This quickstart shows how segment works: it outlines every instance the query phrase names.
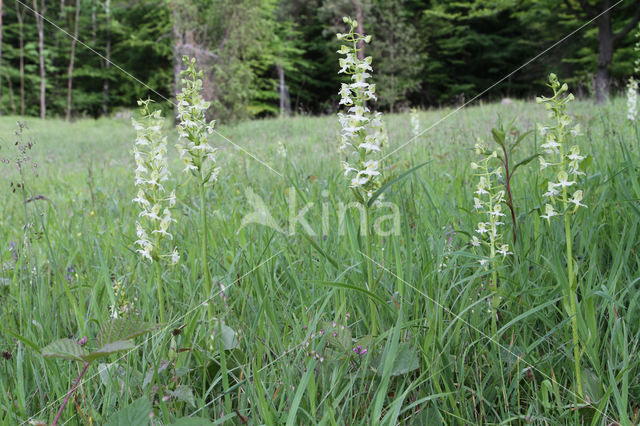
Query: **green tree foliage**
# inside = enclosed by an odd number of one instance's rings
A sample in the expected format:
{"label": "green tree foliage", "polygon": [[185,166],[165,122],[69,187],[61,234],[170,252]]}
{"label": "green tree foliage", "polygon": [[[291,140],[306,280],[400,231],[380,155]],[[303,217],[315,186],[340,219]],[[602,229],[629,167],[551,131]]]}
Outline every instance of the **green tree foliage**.
{"label": "green tree foliage", "polygon": [[411,16],[404,1],[399,0],[394,2],[376,1],[372,11],[371,32],[377,35],[370,49],[370,53],[376,60],[376,68],[375,73],[378,90],[378,106],[389,109],[393,112],[396,105],[407,106],[408,96],[419,92],[421,81],[428,57],[418,31],[410,19]]}
{"label": "green tree foliage", "polygon": [[[204,72],[204,97],[212,102],[211,116],[222,121],[286,114],[318,114],[336,112],[338,98],[335,90],[342,78],[336,74],[338,42],[333,34],[344,30],[343,15],[360,16],[360,29],[373,37],[364,54],[376,57],[375,82],[378,88],[377,108],[395,111],[406,107],[454,104],[470,99],[489,88],[486,98],[527,97],[541,90],[548,72],[553,68],[584,96],[592,95],[596,78],[605,66],[613,93],[620,89],[632,71],[635,54],[632,48],[635,31],[628,31],[640,6],[640,1],[623,2],[609,13],[614,40],[611,61],[601,58],[602,30],[599,19],[494,87],[495,83],[584,24],[608,4],[606,0],[474,0],[450,2],[422,0],[82,0],[78,24],[79,36],[73,73],[72,116],[95,116],[133,107],[137,98],[151,97],[169,111],[179,85],[180,59],[183,55],[195,56]],[[3,8],[0,112],[20,114],[21,108],[21,80],[24,84],[24,106],[26,115],[39,115],[39,61],[37,24],[32,11],[8,0]],[[73,34],[76,0],[45,0],[44,49],[47,115],[65,114],[71,38],[51,24]],[[20,71],[20,27],[22,27],[24,71]],[[117,66],[107,66],[106,51]]]}

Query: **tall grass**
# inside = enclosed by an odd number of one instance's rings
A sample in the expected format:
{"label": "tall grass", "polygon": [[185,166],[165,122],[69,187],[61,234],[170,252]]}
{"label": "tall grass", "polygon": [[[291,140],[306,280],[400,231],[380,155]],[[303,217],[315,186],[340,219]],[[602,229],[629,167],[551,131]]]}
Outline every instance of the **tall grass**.
{"label": "tall grass", "polygon": [[[581,315],[576,316],[582,351],[583,400],[577,407],[572,336],[564,291],[567,282],[564,225],[559,221],[546,225],[541,194],[546,188],[536,167],[522,167],[510,183],[518,214],[517,261],[498,270],[502,300],[496,312],[496,331],[492,333],[491,272],[483,270],[467,245],[478,219],[470,207],[476,182],[468,165],[476,157],[472,148],[478,137],[488,140],[498,112],[526,130],[545,120],[544,111],[532,103],[475,106],[460,112],[387,160],[396,175],[429,159],[434,161],[388,188],[385,199],[398,205],[401,217],[400,235],[375,239],[371,257],[376,281],[375,294],[362,293],[365,272],[356,211],[346,215],[343,234],[322,231],[322,203],[326,203],[331,224],[337,224],[338,203],[350,200],[337,152],[339,125],[332,117],[253,121],[219,131],[281,172],[284,179],[221,140],[218,144],[218,162],[225,166],[209,199],[207,236],[200,235],[198,186],[183,184],[175,211],[174,244],[182,249],[180,265],[164,272],[165,326],[137,340],[138,347],[88,371],[60,418],[67,424],[100,424],[140,397],[150,400],[156,423],[170,424],[182,416],[204,417],[218,423],[311,424],[487,424],[491,423],[536,424],[637,424],[639,407],[640,281],[638,274],[640,208],[639,141],[627,118],[624,98],[599,109],[586,102],[574,102],[568,112],[584,131],[576,141],[592,157],[584,175],[586,209],[579,209],[572,218],[573,247]],[[157,297],[147,286],[154,272],[143,264],[134,247],[137,210],[132,204],[133,161],[130,152],[135,135],[128,122],[106,119],[68,124],[54,120],[30,120],[28,134],[39,142],[32,150],[40,175],[28,175],[30,195],[46,196],[23,204],[22,197],[10,191],[9,183],[16,175],[13,166],[2,163],[4,204],[0,207],[0,271],[0,424],[19,425],[31,419],[51,422],[82,366],[41,357],[40,348],[61,337],[92,338],[122,297],[134,301],[135,315],[148,322],[160,317]],[[284,228],[289,219],[288,188],[294,189],[299,207],[315,202],[305,218],[316,233],[308,236],[299,226],[293,235],[255,224],[241,227],[242,218],[253,209],[245,197],[247,186],[266,203],[275,222]],[[391,145],[397,146],[412,137],[407,115],[385,117]],[[0,123],[1,157],[10,157],[16,118],[2,117]],[[217,304],[225,326],[221,339],[210,339],[212,328],[204,302]],[[209,296],[201,262],[200,238],[207,238],[213,291]],[[424,129],[447,112],[435,110],[417,113]],[[378,336],[369,336],[370,299],[378,310]],[[535,152],[541,143],[534,134],[520,145],[522,152]],[[177,153],[169,148],[170,169],[175,177],[182,168]],[[278,155],[280,141],[287,156]],[[167,127],[170,141],[178,136]]]}

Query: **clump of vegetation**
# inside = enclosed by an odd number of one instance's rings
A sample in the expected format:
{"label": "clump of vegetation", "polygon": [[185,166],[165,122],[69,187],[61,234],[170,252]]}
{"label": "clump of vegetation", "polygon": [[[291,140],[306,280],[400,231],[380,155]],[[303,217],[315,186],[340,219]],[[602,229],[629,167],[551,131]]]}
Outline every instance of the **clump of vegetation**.
{"label": "clump of vegetation", "polygon": [[544,150],[544,155],[540,157],[540,164],[541,172],[548,174],[547,191],[542,195],[546,202],[545,207],[545,212],[542,216],[549,224],[553,217],[562,217],[564,226],[567,269],[569,312],[571,321],[577,397],[584,398],[580,360],[583,352],[581,348],[579,335],[578,286],[573,249],[572,217],[580,207],[587,207],[582,203],[583,197],[583,190],[577,189],[579,176],[584,174],[580,166],[585,157],[581,155],[579,145],[569,143],[580,133],[579,125],[572,125],[571,120],[566,111],[567,104],[575,99],[568,91],[567,83],[561,84],[555,74],[549,74],[549,86],[553,91],[553,96],[548,98],[544,96],[537,98],[537,102],[544,105],[552,122],[548,124],[539,126],[539,132],[544,141],[541,146]]}
{"label": "clump of vegetation", "polygon": [[[371,56],[360,59],[359,52],[363,49],[363,45],[371,41],[371,37],[356,32],[358,22],[350,18],[344,18],[344,22],[349,26],[349,33],[337,33],[338,39],[345,43],[338,52],[346,57],[340,59],[340,72],[350,77],[350,83],[342,83],[339,93],[341,97],[339,104],[346,108],[347,114],[339,113],[338,117],[341,125],[341,150],[345,153],[346,159],[343,163],[344,175],[349,181],[351,189],[357,202],[363,206],[365,211],[364,220],[360,225],[362,234],[365,238],[365,255],[363,260],[367,267],[367,290],[375,293],[375,280],[373,275],[371,210],[374,194],[381,186],[381,153],[386,141],[386,135],[380,112],[372,114],[368,104],[376,99],[374,84],[367,82],[373,70]],[[372,335],[377,334],[378,328],[377,312],[374,301],[370,299],[370,313],[369,322]]]}
{"label": "clump of vegetation", "polygon": [[170,213],[176,202],[176,196],[174,191],[168,192],[165,187],[170,176],[167,157],[166,137],[161,135],[164,122],[160,110],[150,112],[150,100],[137,102],[141,107],[142,121],[133,120],[133,125],[136,130],[137,134],[133,152],[136,165],[135,174],[135,185],[138,189],[137,196],[132,201],[142,210],[139,214],[140,220],[136,221],[136,232],[138,240],[134,243],[139,247],[136,251],[141,255],[142,259],[155,264],[155,283],[158,296],[160,321],[164,322],[165,314],[165,300],[163,292],[162,267],[158,262],[165,261],[172,265],[178,264],[180,257],[176,248],[169,252],[166,247],[166,240],[173,240],[173,236],[169,231],[170,226],[175,220]]}
{"label": "clump of vegetation", "polygon": [[[553,73],[549,78],[550,96],[537,99],[544,107],[522,103],[523,113],[497,105],[472,106],[454,117],[456,124],[430,127],[430,148],[420,144],[420,124],[416,113],[384,116],[372,110],[378,90],[372,82],[373,58],[362,55],[371,38],[362,34],[357,21],[347,18],[348,31],[340,36],[340,73],[347,76],[340,88],[339,119],[302,117],[240,124],[224,131],[256,157],[248,158],[230,149],[216,150],[201,73],[189,58],[177,102],[177,154],[173,152],[161,113],[144,100],[133,127],[114,121],[80,121],[72,126],[52,120],[36,122],[36,131],[53,139],[42,151],[24,142],[22,124],[13,145],[19,162],[6,159],[9,195],[0,210],[0,327],[0,423],[164,424],[171,425],[234,423],[285,424],[479,424],[504,422],[578,424],[636,424],[640,418],[640,366],[635,355],[640,348],[639,266],[638,151],[629,149],[634,136],[626,120],[624,98],[597,109],[574,98]],[[393,206],[394,233],[379,236],[371,221],[383,204]],[[495,147],[471,141],[469,135],[488,130],[487,114],[511,115],[491,131]],[[253,167],[251,161],[276,154],[286,172]],[[66,168],[42,168],[39,180],[27,180],[25,171],[36,164],[66,164]],[[383,154],[390,140],[413,140],[401,150]],[[336,141],[340,140],[342,169],[326,140]],[[313,231],[322,223],[323,234],[296,233],[296,222]],[[441,112],[422,111],[427,123]],[[97,175],[86,165],[104,164]],[[338,216],[339,229],[324,225]],[[156,330],[138,345],[133,339]],[[289,232],[282,231],[284,218],[289,218]],[[360,218],[344,213],[354,206]],[[49,357],[74,361],[71,367]],[[133,167],[129,150],[134,139]]]}

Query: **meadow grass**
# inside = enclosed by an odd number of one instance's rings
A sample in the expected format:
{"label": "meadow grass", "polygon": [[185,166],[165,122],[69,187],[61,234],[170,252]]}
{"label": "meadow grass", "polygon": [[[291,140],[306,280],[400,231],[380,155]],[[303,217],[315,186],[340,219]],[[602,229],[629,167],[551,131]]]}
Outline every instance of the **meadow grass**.
{"label": "meadow grass", "polygon": [[[276,173],[215,135],[210,140],[217,148],[221,170],[215,189],[207,192],[208,258],[215,293],[204,301],[199,211],[201,203],[197,185],[182,183],[180,161],[172,143],[178,134],[167,125],[170,169],[178,186],[173,235],[182,259],[176,267],[164,270],[165,322],[150,334],[135,339],[138,347],[90,368],[62,416],[62,424],[103,424],[116,412],[142,396],[152,401],[155,424],[170,424],[183,416],[204,417],[216,423],[285,424],[639,424],[640,394],[640,277],[638,273],[640,198],[638,129],[627,121],[624,99],[616,99],[602,108],[579,100],[567,110],[584,131],[576,142],[593,157],[580,182],[588,207],[572,216],[574,266],[580,283],[578,316],[584,400],[576,398],[570,311],[565,301],[568,288],[564,229],[561,222],[546,224],[541,196],[546,186],[535,163],[520,168],[511,185],[518,221],[518,242],[498,270],[500,301],[492,333],[491,271],[481,267],[469,244],[478,219],[472,208],[476,181],[468,164],[476,158],[473,147],[479,137],[493,147],[490,131],[499,114],[524,131],[545,120],[545,111],[533,102],[465,107],[384,161],[385,174],[396,176],[422,163],[429,163],[389,187],[384,198],[400,207],[400,234],[372,238],[371,261],[376,282],[374,295],[362,291],[367,274],[357,212],[349,210],[340,234],[336,212],[352,198],[340,169],[339,122],[333,117],[303,117],[244,122],[218,131],[272,167]],[[43,358],[39,350],[55,339],[88,337],[90,345],[99,328],[126,298],[135,309],[129,313],[149,322],[160,322],[153,269],[146,267],[135,252],[134,164],[131,153],[136,133],[127,120],[80,120],[74,123],[29,118],[24,136],[37,142],[31,151],[39,175],[26,174],[27,193],[46,197],[26,203],[8,186],[19,179],[12,164],[2,164],[0,307],[0,424],[19,425],[34,419],[50,423],[82,367],[74,363]],[[296,196],[297,210],[314,203],[304,217],[315,233],[310,236],[298,225],[294,234],[255,224],[242,225],[242,218],[255,209],[247,199],[248,187],[265,202],[276,224],[288,232],[291,194]],[[409,113],[385,116],[390,151],[413,138]],[[0,157],[11,158],[17,117],[0,117]],[[422,129],[429,128],[452,110],[419,111]],[[518,149],[523,157],[538,150],[539,137],[532,133]],[[377,335],[369,336],[370,299],[378,309]],[[327,210],[330,227],[323,229],[323,208]],[[506,220],[505,235],[510,236],[510,220]],[[221,340],[209,337],[221,330]]]}

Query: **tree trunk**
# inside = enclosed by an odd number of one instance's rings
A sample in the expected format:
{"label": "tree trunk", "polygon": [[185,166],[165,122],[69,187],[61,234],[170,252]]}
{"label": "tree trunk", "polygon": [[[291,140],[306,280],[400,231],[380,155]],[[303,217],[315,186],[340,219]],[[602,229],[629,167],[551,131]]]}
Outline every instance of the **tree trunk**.
{"label": "tree trunk", "polygon": [[2,95],[2,79],[1,81],[2,73],[2,32],[3,27],[2,22],[3,2],[4,1],[0,0],[0,115],[2,115],[1,103]]}
{"label": "tree trunk", "polygon": [[178,21],[179,17],[177,10],[174,8],[172,12],[172,16],[173,20],[172,25],[172,29],[174,38],[173,43],[173,55],[174,93],[174,116],[177,120],[178,109],[177,111],[177,96],[181,88],[180,79],[182,56],[182,52],[183,38]]}
{"label": "tree trunk", "polygon": [[180,73],[182,70],[182,56],[184,53],[184,34],[181,27],[180,16],[178,12],[177,5],[174,5],[172,12],[171,10],[173,38],[173,85],[174,107],[173,116],[177,123],[178,113],[178,94],[181,88],[180,77]]}
{"label": "tree trunk", "polygon": [[105,61],[105,72],[106,76],[104,80],[103,87],[103,113],[105,116],[108,112],[109,106],[109,96],[110,74],[109,74],[111,65],[110,61],[111,51],[111,39],[110,22],[111,18],[110,13],[110,0],[105,0],[106,24],[106,31],[105,38],[106,36]]}
{"label": "tree trunk", "polygon": [[599,47],[597,68],[597,72],[595,80],[595,92],[596,104],[601,104],[605,102],[609,96],[610,80],[609,67],[612,60],[614,49],[614,39],[611,26],[611,17],[609,12],[605,12],[598,20],[598,31]]}
{"label": "tree trunk", "polygon": [[277,68],[279,79],[280,111],[280,116],[290,116],[291,112],[289,93],[286,86],[285,75],[285,71],[282,65],[278,63]]}
{"label": "tree trunk", "polygon": [[12,83],[10,75],[7,74],[7,79],[9,91],[10,100],[10,104],[13,116],[14,115],[16,114],[16,108],[14,98],[13,83]]}
{"label": "tree trunk", "polygon": [[18,23],[19,49],[19,58],[20,80],[20,95],[21,101],[20,110],[20,114],[24,117],[25,109],[25,102],[24,79],[24,51],[23,28],[23,20],[24,16],[21,12],[17,2],[15,4]]}
{"label": "tree trunk", "polygon": [[43,22],[45,10],[45,0],[41,0],[41,4],[40,11],[38,11],[38,7],[37,0],[33,0],[33,7],[36,20],[39,40],[38,44],[39,50],[40,81],[40,118],[44,119],[46,115],[46,104],[45,75],[44,48]]}
{"label": "tree trunk", "polygon": [[[356,31],[361,35],[364,35],[363,24],[364,17],[363,14],[363,9],[361,0],[355,0],[354,4],[356,13],[356,20],[358,24]],[[365,56],[364,53],[364,42],[360,41],[357,46],[358,50],[357,55],[359,60],[363,60]]]}
{"label": "tree trunk", "polygon": [[80,7],[80,0],[76,0],[75,20],[74,25],[74,33],[71,45],[70,59],[69,63],[68,72],[68,85],[67,102],[66,117],[66,121],[70,121],[71,115],[72,86],[73,72],[75,56],[75,51],[78,34]]}

